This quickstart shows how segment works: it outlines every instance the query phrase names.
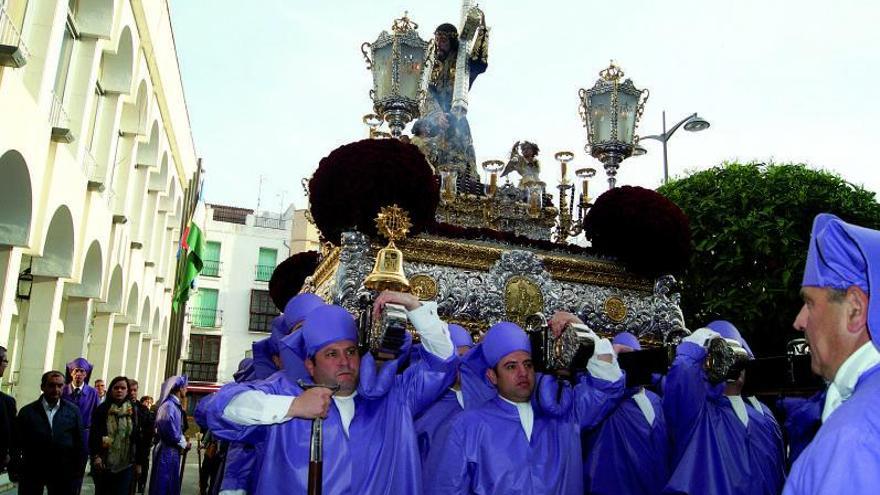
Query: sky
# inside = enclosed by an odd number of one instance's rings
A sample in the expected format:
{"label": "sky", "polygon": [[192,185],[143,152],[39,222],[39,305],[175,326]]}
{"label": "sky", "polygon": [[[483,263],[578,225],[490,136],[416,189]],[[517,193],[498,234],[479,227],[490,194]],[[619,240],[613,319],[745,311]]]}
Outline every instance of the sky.
{"label": "sky", "polygon": [[[578,116],[578,89],[591,87],[612,58],[639,87],[651,91],[637,134],[660,134],[662,111],[666,110],[668,126],[696,111],[711,123],[711,128],[695,134],[681,129],[668,141],[670,177],[678,177],[728,161],[795,162],[836,172],[849,181],[880,193],[875,141],[880,137],[880,102],[875,89],[880,78],[880,3],[863,0],[734,1],[680,0],[603,2],[582,0],[482,0],[490,31],[489,69],[473,83],[468,114],[478,161],[507,158],[514,141],[529,140],[541,146],[542,177],[550,188],[559,182],[559,166],[552,156],[562,149],[576,153],[569,170],[587,166],[601,170],[589,188],[592,196],[608,188],[599,162],[583,153],[587,136]],[[359,49],[406,11],[426,40],[442,22],[459,23],[460,0],[326,0],[169,0],[176,43],[196,149],[206,168],[205,197],[207,202],[279,211],[292,201],[299,209],[308,205],[301,183],[334,148],[367,136],[361,117],[373,110],[368,94],[373,82]],[[662,147],[658,141],[644,141],[647,154],[623,161],[617,183],[655,188],[662,183]]]}

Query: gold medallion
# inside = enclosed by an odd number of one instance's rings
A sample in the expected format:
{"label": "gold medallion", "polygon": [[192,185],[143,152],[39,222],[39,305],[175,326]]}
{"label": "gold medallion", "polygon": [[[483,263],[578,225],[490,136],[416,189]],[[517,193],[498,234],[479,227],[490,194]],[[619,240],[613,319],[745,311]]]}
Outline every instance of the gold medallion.
{"label": "gold medallion", "polygon": [[434,300],[438,294],[438,285],[435,279],[428,275],[422,274],[418,274],[410,277],[410,291],[422,301]]}
{"label": "gold medallion", "polygon": [[628,309],[624,301],[620,298],[616,296],[612,296],[604,301],[604,312],[613,322],[618,323],[622,322],[627,316]]}
{"label": "gold medallion", "polygon": [[506,313],[511,320],[518,322],[523,322],[526,317],[534,313],[543,311],[543,305],[544,301],[543,296],[538,285],[528,277],[522,276],[513,276],[506,282],[504,298]]}

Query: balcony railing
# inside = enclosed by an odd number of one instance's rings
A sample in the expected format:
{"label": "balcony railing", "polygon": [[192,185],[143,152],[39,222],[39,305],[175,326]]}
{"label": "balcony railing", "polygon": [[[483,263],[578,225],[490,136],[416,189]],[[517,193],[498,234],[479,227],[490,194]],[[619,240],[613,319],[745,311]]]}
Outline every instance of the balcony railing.
{"label": "balcony railing", "polygon": [[203,260],[203,267],[200,273],[201,275],[209,277],[220,277],[220,273],[222,265],[221,261],[211,260]]}
{"label": "balcony railing", "polygon": [[284,230],[286,229],[286,222],[284,219],[267,216],[254,216],[254,226],[257,227],[269,228],[273,229]]}
{"label": "balcony railing", "polygon": [[222,324],[222,311],[214,308],[204,308],[194,307],[189,309],[188,317],[188,321],[192,326],[202,328],[219,328]]}
{"label": "balcony railing", "polygon": [[268,282],[270,279],[275,268],[275,265],[261,265],[259,264],[255,266],[255,280],[257,281]]}
{"label": "balcony railing", "polygon": [[52,104],[50,110],[49,121],[52,128],[52,132],[51,137],[53,141],[60,142],[69,143],[73,142],[74,137],[70,129],[70,119],[63,106],[62,100],[53,91],[52,96]]}
{"label": "balcony railing", "polygon": [[6,11],[5,2],[0,2],[0,66],[4,66],[16,68],[22,68],[30,57],[30,54],[22,38],[21,33]]}
{"label": "balcony railing", "polygon": [[185,360],[183,362],[183,373],[191,381],[217,382],[218,368],[218,363],[214,362],[204,362]]}

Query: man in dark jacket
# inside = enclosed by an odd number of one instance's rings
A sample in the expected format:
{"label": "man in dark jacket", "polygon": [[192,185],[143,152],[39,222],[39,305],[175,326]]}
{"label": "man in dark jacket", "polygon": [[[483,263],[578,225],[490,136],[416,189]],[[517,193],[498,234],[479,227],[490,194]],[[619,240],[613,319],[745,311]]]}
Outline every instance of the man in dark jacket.
{"label": "man in dark jacket", "polygon": [[65,381],[64,376],[60,371],[49,371],[42,376],[41,385],[42,394],[39,399],[23,407],[16,418],[13,435],[12,459],[10,465],[10,479],[19,482],[19,493],[23,495],[42,494],[45,487],[50,495],[71,495],[77,493],[80,488],[76,482],[80,480],[79,461],[83,450],[82,425],[79,409],[71,403],[60,398]]}
{"label": "man in dark jacket", "polygon": [[[12,441],[12,433],[16,415],[17,408],[15,399],[0,391],[0,472],[6,471],[10,458],[10,452]],[[0,346],[0,377],[3,376],[8,365],[7,351],[5,347]]]}
{"label": "man in dark jacket", "polygon": [[150,452],[152,446],[154,434],[155,413],[152,412],[148,406],[144,404],[144,399],[138,400],[139,384],[137,380],[129,379],[129,389],[130,399],[136,409],[138,416],[140,435],[140,444],[145,448],[139,451],[137,462],[141,467],[140,475],[136,477],[136,493],[144,493],[149,474],[148,475]]}

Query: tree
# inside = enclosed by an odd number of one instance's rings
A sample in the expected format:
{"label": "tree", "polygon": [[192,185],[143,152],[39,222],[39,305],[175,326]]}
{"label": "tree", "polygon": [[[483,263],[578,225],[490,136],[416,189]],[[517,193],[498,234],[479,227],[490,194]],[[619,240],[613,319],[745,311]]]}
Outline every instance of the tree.
{"label": "tree", "polygon": [[726,163],[720,166],[669,182],[658,190],[678,205],[689,216],[694,247],[690,263],[682,277],[682,305],[689,329],[694,329],[715,319],[726,319],[735,324],[748,340],[754,352],[760,355],[783,354],[787,341],[798,336],[792,328],[792,323],[802,304],[799,293],[813,218],[820,212],[831,212],[849,222],[876,229],[880,226],[880,206],[872,193],[829,172],[810,169],[801,164]]}

